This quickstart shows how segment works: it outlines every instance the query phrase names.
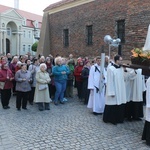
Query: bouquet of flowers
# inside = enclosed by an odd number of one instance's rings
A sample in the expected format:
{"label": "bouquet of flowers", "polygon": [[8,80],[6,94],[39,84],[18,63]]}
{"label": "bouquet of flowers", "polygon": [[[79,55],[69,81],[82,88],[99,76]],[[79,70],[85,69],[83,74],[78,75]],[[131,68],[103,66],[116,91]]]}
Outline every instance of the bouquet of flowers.
{"label": "bouquet of flowers", "polygon": [[142,65],[146,66],[150,66],[150,51],[143,51],[143,49],[141,48],[135,48],[131,50],[132,55],[131,56],[131,60],[132,64]]}

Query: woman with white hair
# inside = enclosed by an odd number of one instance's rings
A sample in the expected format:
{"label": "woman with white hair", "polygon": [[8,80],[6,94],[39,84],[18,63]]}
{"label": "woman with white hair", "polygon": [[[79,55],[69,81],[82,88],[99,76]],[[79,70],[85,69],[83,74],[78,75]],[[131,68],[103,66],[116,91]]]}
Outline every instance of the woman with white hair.
{"label": "woman with white hair", "polygon": [[41,63],[40,65],[40,69],[36,74],[36,85],[34,97],[34,102],[38,104],[38,107],[40,111],[43,111],[44,109],[46,110],[50,110],[50,104],[49,104],[51,100],[49,94],[48,84],[49,84],[51,80],[47,71],[46,72],[47,67],[45,63]]}
{"label": "woman with white hair", "polygon": [[55,65],[52,69],[52,72],[54,76],[54,82],[56,89],[54,101],[55,106],[56,105],[58,105],[58,99],[59,99],[61,104],[64,104],[63,100],[64,96],[64,93],[66,89],[67,79],[69,77],[67,77],[70,72],[68,67],[65,65],[64,65],[61,57],[56,57],[55,60]]}

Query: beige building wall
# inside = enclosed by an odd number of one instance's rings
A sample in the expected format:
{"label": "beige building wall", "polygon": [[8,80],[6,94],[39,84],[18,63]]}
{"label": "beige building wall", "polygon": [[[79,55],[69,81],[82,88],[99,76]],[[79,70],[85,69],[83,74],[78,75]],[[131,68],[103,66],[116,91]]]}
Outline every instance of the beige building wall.
{"label": "beige building wall", "polygon": [[[26,21],[25,23],[26,18],[24,18],[15,11],[15,9],[12,9],[8,11],[0,14],[0,55],[3,55],[8,53],[8,52],[12,54],[13,55],[23,55],[28,53],[29,52],[33,55],[35,55],[35,52],[32,51],[31,48],[34,42],[36,41],[34,37],[34,33],[33,28],[26,27]],[[37,30],[38,34],[40,33],[40,30]]]}

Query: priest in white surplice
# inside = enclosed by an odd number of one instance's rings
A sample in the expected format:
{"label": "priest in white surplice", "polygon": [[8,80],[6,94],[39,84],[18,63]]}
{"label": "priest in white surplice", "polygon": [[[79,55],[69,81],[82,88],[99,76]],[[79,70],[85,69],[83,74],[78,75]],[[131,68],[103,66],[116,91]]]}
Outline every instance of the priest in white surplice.
{"label": "priest in white surplice", "polygon": [[124,115],[126,100],[126,92],[124,78],[124,70],[122,66],[121,68],[120,62],[121,64],[122,57],[118,55],[117,54],[114,58],[114,63],[108,68],[107,73],[107,78],[106,95],[105,108],[103,117],[103,121],[106,123],[109,122],[114,124],[121,123],[124,121]]}
{"label": "priest in white surplice", "polygon": [[150,77],[149,77],[146,83],[146,88],[147,86],[146,93],[146,118],[144,127],[143,131],[142,140],[146,140],[146,144],[150,146]]}
{"label": "priest in white surplice", "polygon": [[[106,78],[105,73],[106,75],[105,69],[104,69],[102,74],[100,63],[101,62],[100,57],[96,57],[96,63],[92,66],[91,67],[89,75],[88,84],[88,89],[90,89],[90,94],[88,103],[87,107],[90,108],[92,108],[95,115],[102,114],[104,110],[105,104],[105,98],[104,98]],[[102,86],[99,85],[102,84]],[[101,77],[102,75],[102,79]],[[101,87],[103,88],[100,88]]]}

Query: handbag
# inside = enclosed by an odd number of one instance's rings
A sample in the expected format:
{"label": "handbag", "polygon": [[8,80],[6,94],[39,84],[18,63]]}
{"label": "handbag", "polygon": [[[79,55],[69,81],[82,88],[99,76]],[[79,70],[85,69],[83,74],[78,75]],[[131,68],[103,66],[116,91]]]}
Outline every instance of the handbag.
{"label": "handbag", "polygon": [[4,89],[5,83],[6,82],[0,82],[0,89]]}
{"label": "handbag", "polygon": [[40,92],[41,91],[47,89],[48,85],[47,87],[47,84],[40,84],[39,87]]}
{"label": "handbag", "polygon": [[33,84],[33,80],[32,77],[29,81],[30,84]]}

